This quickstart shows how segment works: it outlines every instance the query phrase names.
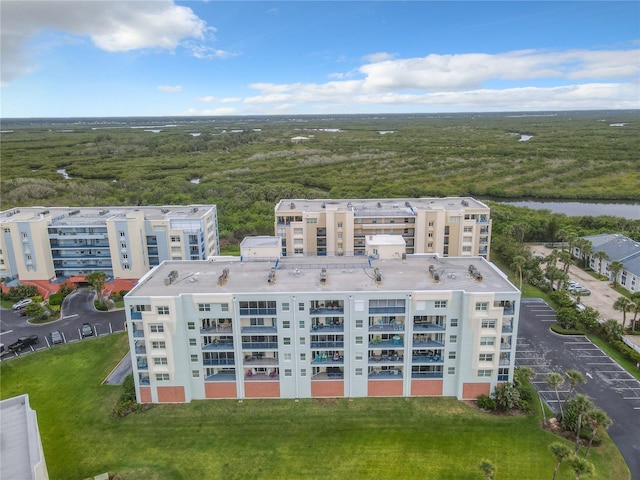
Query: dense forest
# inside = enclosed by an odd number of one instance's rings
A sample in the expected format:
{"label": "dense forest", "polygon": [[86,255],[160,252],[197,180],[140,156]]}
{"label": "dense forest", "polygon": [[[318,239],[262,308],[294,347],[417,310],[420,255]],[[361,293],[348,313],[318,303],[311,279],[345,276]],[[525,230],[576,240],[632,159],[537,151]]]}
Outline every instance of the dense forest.
{"label": "dense forest", "polygon": [[[1,143],[2,163],[1,200],[3,209],[24,205],[145,205],[207,203],[218,204],[221,240],[234,245],[247,234],[273,234],[273,207],[281,197],[336,198],[415,197],[469,195],[478,197],[631,200],[640,200],[640,124],[638,111],[601,111],[528,114],[510,114],[258,117],[81,119],[5,119],[2,123]],[[499,235],[502,221],[526,221],[525,237],[530,240],[548,240],[569,221],[578,234],[614,229],[638,238],[637,222],[606,218],[596,221],[528,211],[496,204],[492,215]]]}

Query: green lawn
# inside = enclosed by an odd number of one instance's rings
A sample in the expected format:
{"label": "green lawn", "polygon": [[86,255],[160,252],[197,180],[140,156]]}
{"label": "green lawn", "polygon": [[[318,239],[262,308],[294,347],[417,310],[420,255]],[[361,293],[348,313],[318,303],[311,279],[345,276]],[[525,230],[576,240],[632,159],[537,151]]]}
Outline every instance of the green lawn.
{"label": "green lawn", "polygon": [[[483,479],[482,473],[477,466],[485,457],[497,466],[497,479],[539,480],[552,477],[554,459],[548,451],[548,445],[561,439],[540,429],[535,416],[497,416],[486,414],[456,400],[440,398],[327,400],[303,400],[297,403],[291,400],[197,401],[187,405],[163,405],[119,420],[111,418],[109,413],[121,392],[121,387],[100,385],[102,381],[127,350],[126,336],[120,334],[58,347],[0,364],[2,399],[28,392],[31,405],[37,412],[49,472],[51,479],[80,479],[106,471],[122,473],[125,479],[148,479],[347,478],[351,479],[392,478]],[[607,440],[590,455],[599,473],[593,478],[625,480],[631,477],[614,444]],[[565,466],[558,475],[558,480],[574,478]]]}

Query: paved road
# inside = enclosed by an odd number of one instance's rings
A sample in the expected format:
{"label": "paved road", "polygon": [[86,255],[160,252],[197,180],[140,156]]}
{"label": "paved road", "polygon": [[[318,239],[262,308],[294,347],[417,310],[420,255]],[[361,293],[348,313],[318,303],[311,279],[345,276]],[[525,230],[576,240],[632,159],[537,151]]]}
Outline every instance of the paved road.
{"label": "paved road", "polygon": [[[4,309],[0,310],[0,341],[6,347],[16,341],[18,337],[29,335],[39,335],[39,344],[20,353],[20,355],[28,354],[35,350],[50,347],[50,333],[55,330],[59,330],[62,334],[65,343],[82,340],[80,329],[81,325],[86,322],[93,326],[94,337],[125,330],[125,312],[121,310],[102,312],[95,310],[93,303],[94,293],[85,289],[78,289],[66,298],[62,306],[60,319],[46,324],[35,325],[27,322],[27,317],[22,317],[16,312]],[[2,357],[3,361],[16,355],[12,353],[7,353]]]}
{"label": "paved road", "polygon": [[[553,371],[563,373],[573,368],[583,373],[587,382],[577,387],[576,391],[587,395],[599,409],[604,410],[614,423],[607,430],[629,466],[633,480],[640,480],[640,382],[633,377],[584,336],[561,336],[551,332],[549,327],[556,319],[554,310],[541,299],[522,299],[516,356],[516,366],[528,366],[537,373],[532,382],[542,397],[555,413],[559,410],[555,392],[548,387],[545,380],[548,373]],[[566,383],[560,392],[560,401],[565,401],[570,387]]]}

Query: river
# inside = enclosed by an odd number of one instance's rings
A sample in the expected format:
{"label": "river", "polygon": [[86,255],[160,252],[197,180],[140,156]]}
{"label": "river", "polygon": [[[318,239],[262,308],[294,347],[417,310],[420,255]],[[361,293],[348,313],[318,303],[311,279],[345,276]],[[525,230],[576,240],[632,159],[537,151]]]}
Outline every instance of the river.
{"label": "river", "polygon": [[623,203],[607,202],[593,202],[565,201],[555,200],[543,201],[521,200],[507,201],[503,199],[486,199],[484,200],[511,205],[526,207],[537,210],[546,209],[554,213],[562,213],[571,216],[593,216],[608,215],[636,220],[640,220],[640,203],[636,202]]}

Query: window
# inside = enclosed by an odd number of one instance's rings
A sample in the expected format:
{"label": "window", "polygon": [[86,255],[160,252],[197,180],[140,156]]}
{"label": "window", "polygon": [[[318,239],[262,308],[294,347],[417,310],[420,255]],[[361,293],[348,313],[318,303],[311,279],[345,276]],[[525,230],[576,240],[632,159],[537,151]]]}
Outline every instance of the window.
{"label": "window", "polygon": [[287,301],[287,303],[282,303],[282,311],[289,311],[290,307],[290,305]]}
{"label": "window", "polygon": [[482,362],[493,362],[494,355],[492,354],[494,353],[480,353],[479,356],[479,361]]}
{"label": "window", "polygon": [[482,320],[481,324],[481,328],[484,329],[495,329],[496,327],[496,320]]}
{"label": "window", "polygon": [[302,248],[294,248],[294,254],[302,254],[304,253],[304,249]]}
{"label": "window", "polygon": [[158,366],[167,365],[168,362],[166,357],[156,357],[152,360],[154,361],[154,365]]}
{"label": "window", "polygon": [[434,234],[433,236],[433,232],[428,232],[428,238],[433,238]]}
{"label": "window", "polygon": [[193,378],[197,378],[201,375],[200,374],[199,370],[192,370],[192,376]]}
{"label": "window", "polygon": [[301,345],[305,345],[306,343],[306,338],[304,337],[300,337],[299,340],[299,344]]}
{"label": "window", "polygon": [[197,339],[193,338],[190,338],[189,341],[189,346],[194,347],[198,346],[197,345]]}
{"label": "window", "polygon": [[221,311],[223,312],[227,312],[229,311],[229,307],[228,303],[222,303],[221,306]]}
{"label": "window", "polygon": [[463,252],[468,253],[472,251],[472,247],[470,246],[463,246],[462,249]]}
{"label": "window", "polygon": [[315,224],[317,223],[317,219],[315,218],[307,218],[306,221],[307,224]]}
{"label": "window", "polygon": [[165,341],[154,341],[152,342],[151,343],[152,349],[164,349],[166,348],[166,344]]}
{"label": "window", "polygon": [[481,337],[480,341],[480,345],[485,346],[491,346],[495,345],[495,337]]}
{"label": "window", "polygon": [[342,232],[338,232],[337,237],[338,239],[342,239],[343,237],[343,236]]}
{"label": "window", "polygon": [[191,358],[191,362],[198,362],[198,356],[197,354],[193,354],[189,357]]}
{"label": "window", "polygon": [[302,361],[306,361],[306,353],[300,353],[300,360]]}
{"label": "window", "polygon": [[174,253],[181,253],[181,247],[171,247],[171,252]]}
{"label": "window", "polygon": [[300,311],[304,311],[305,309],[305,304],[303,302],[299,302],[298,306],[298,310]]}
{"label": "window", "polygon": [[450,223],[459,223],[461,218],[460,216],[451,216],[450,219]]}
{"label": "window", "polygon": [[363,320],[361,319],[356,319],[355,323],[355,327],[358,328],[363,328]]}
{"label": "window", "polygon": [[458,319],[456,318],[452,318],[450,321],[450,326],[453,327],[457,327],[458,325]]}
{"label": "window", "polygon": [[450,351],[448,355],[448,358],[451,359],[456,359],[456,351]]}
{"label": "window", "polygon": [[210,312],[211,310],[211,304],[198,303],[198,310],[201,312]]}
{"label": "window", "polygon": [[164,331],[164,326],[161,324],[150,324],[150,332],[153,333],[163,333]]}
{"label": "window", "polygon": [[169,315],[169,307],[167,306],[158,306],[157,309],[157,314],[160,315]]}
{"label": "window", "polygon": [[450,343],[457,343],[457,335],[450,335],[449,339]]}
{"label": "window", "polygon": [[481,369],[479,370],[478,371],[478,377],[492,377],[493,373],[493,370],[489,369]]}
{"label": "window", "polygon": [[435,308],[447,308],[447,301],[445,300],[436,300],[435,303]]}
{"label": "window", "polygon": [[292,375],[292,369],[285,369],[285,373],[284,371],[285,377],[291,377]]}
{"label": "window", "polygon": [[170,377],[168,373],[159,373],[155,375],[156,381],[169,381],[170,379]]}
{"label": "window", "polygon": [[356,336],[355,341],[356,344],[363,344],[363,337],[361,336]]}
{"label": "window", "polygon": [[427,247],[430,249],[434,248],[433,247],[433,242],[428,242]]}
{"label": "window", "polygon": [[291,345],[291,338],[289,337],[284,337],[283,340],[283,344],[286,345]]}
{"label": "window", "polygon": [[337,228],[342,228],[343,226],[343,222],[338,222],[337,224]]}
{"label": "window", "polygon": [[304,329],[305,327],[305,321],[303,320],[299,320],[299,327],[300,329]]}
{"label": "window", "polygon": [[363,374],[363,368],[358,367],[358,368],[355,369],[355,375],[358,376],[362,376]]}
{"label": "window", "polygon": [[285,329],[289,329],[290,327],[290,320],[283,320],[282,325],[283,328]]}
{"label": "window", "polygon": [[190,330],[195,330],[195,322],[188,322],[187,324],[187,328]]}
{"label": "window", "polygon": [[294,228],[293,234],[296,235],[303,235],[303,229],[301,228]]}
{"label": "window", "polygon": [[489,303],[487,302],[476,302],[475,306],[475,310],[478,311],[487,311]]}
{"label": "window", "polygon": [[170,239],[171,242],[176,243],[180,243],[181,241],[181,237],[179,236],[171,236]]}
{"label": "window", "polygon": [[430,221],[428,221],[428,225],[429,227],[433,227],[434,225],[434,221],[432,220]]}
{"label": "window", "polygon": [[253,326],[263,326],[265,325],[264,318],[260,317],[256,317],[254,318],[250,318],[250,325]]}
{"label": "window", "polygon": [[120,231],[119,233],[120,237],[125,237],[125,233],[124,231]]}
{"label": "window", "polygon": [[363,353],[361,352],[357,352],[355,355],[355,360],[363,360]]}
{"label": "window", "polygon": [[466,233],[471,233],[473,231],[473,227],[471,226],[465,226],[463,230]]}
{"label": "window", "polygon": [[292,354],[290,353],[284,353],[284,360],[287,361],[291,361],[292,359]]}
{"label": "window", "polygon": [[303,239],[295,238],[294,241],[294,245],[296,246],[300,246],[304,245],[304,241]]}

